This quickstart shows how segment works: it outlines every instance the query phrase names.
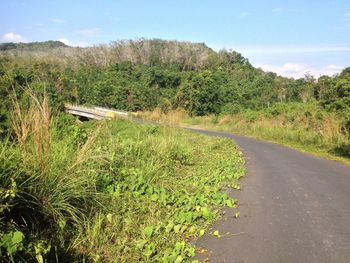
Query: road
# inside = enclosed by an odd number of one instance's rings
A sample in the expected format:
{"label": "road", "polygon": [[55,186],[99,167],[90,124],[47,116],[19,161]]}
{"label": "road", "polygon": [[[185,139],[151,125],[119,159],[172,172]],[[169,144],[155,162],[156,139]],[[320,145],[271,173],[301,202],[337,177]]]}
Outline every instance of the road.
{"label": "road", "polygon": [[211,262],[281,262],[285,263],[314,262],[323,262],[350,263],[350,168],[336,162],[323,159],[275,144],[235,135],[218,132],[196,130],[206,135],[226,137],[234,140],[241,148],[246,158],[247,175],[242,181],[243,191],[233,191],[233,196],[238,198],[240,217],[236,219],[232,217],[233,211],[227,210],[225,216],[214,224],[212,230],[218,230],[222,235],[221,239],[208,234],[199,239],[195,245],[209,250],[197,257],[202,260],[206,258]]}

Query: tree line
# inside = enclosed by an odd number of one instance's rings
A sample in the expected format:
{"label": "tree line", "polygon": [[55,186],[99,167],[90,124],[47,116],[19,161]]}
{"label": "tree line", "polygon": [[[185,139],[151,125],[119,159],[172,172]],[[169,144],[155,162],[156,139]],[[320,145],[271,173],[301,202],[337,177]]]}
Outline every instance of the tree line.
{"label": "tree line", "polygon": [[149,40],[142,39],[133,41],[121,41],[89,48],[71,48],[56,42],[21,44],[19,48],[6,44],[0,54],[0,91],[1,97],[0,116],[1,130],[6,130],[8,119],[9,99],[14,90],[19,97],[28,86],[40,92],[45,90],[49,95],[52,103],[58,107],[64,102],[105,106],[123,110],[134,111],[151,110],[159,106],[164,112],[178,108],[184,108],[189,114],[199,116],[210,114],[234,114],[248,109],[257,110],[263,109],[277,103],[300,102],[306,103],[316,101],[327,110],[336,111],[345,116],[350,116],[350,68],[346,68],[339,74],[333,77],[323,76],[317,79],[308,75],[297,80],[282,77],[270,72],[265,72],[252,66],[247,59],[237,52],[229,50],[214,51],[203,44],[161,40],[157,39]]}

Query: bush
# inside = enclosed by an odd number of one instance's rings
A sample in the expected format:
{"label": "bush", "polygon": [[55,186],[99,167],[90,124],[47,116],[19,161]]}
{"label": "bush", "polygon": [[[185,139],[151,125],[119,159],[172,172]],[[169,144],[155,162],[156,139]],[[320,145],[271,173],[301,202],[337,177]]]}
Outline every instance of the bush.
{"label": "bush", "polygon": [[241,106],[238,104],[226,104],[221,108],[220,113],[221,115],[225,115],[229,114],[231,115],[240,113],[242,110],[242,106]]}
{"label": "bush", "polygon": [[[112,150],[112,156],[108,164],[110,172],[103,177],[103,184],[110,197],[109,202],[109,209],[103,213],[96,215],[93,220],[86,221],[74,244],[78,251],[83,251],[91,258],[107,261],[119,260],[127,262],[135,262],[144,261],[151,262],[166,261],[171,262],[192,257],[196,251],[188,239],[195,238],[214,220],[219,216],[218,206],[234,206],[235,200],[221,191],[223,186],[239,186],[237,181],[244,173],[242,160],[232,142],[210,138],[183,131],[177,131],[171,128],[154,126],[138,126],[125,121],[110,122],[102,135],[104,145],[108,144]],[[100,144],[99,140],[95,143]]]}
{"label": "bush", "polygon": [[[18,142],[0,141],[0,189],[1,207],[0,211],[1,223],[0,234],[1,246],[6,252],[0,256],[5,260],[12,260],[16,261],[22,258],[42,258],[46,253],[48,258],[55,258],[56,251],[68,251],[72,236],[84,219],[101,207],[97,190],[97,171],[101,171],[101,156],[97,160],[94,156],[101,155],[92,146],[96,134],[87,139],[85,143],[77,147],[72,147],[77,139],[69,133],[65,135],[57,132],[58,127],[51,127],[55,122],[50,114],[51,110],[46,96],[38,98],[31,94],[29,104],[22,105],[15,101],[12,116],[12,122]],[[69,251],[73,255],[75,251]]]}
{"label": "bush", "polygon": [[[63,115],[45,118],[38,113],[35,123],[25,122],[28,127],[28,135],[24,137],[18,128],[21,140],[14,142],[0,142],[0,197],[1,203],[0,218],[0,260],[5,261],[79,261],[112,261],[139,262],[173,261],[193,257],[196,249],[190,244],[189,239],[198,237],[220,214],[218,208],[222,206],[234,207],[235,200],[220,190],[226,186],[238,188],[238,180],[244,173],[242,157],[231,142],[202,136],[161,126],[138,125],[122,120],[96,123],[92,122],[78,124],[72,119]],[[36,131],[48,137],[38,142]],[[48,127],[42,120],[50,119]],[[23,128],[20,122],[15,122],[18,126]],[[44,107],[41,102],[37,107]]]}

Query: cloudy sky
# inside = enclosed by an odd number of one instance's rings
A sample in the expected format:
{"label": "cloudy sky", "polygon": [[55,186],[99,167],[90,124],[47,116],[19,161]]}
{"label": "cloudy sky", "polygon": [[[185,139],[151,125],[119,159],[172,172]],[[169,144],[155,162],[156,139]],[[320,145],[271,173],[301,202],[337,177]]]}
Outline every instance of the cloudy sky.
{"label": "cloudy sky", "polygon": [[210,47],[216,50],[224,48],[236,50],[244,55],[254,65],[285,76],[300,77],[307,73],[317,76],[324,74],[333,75],[350,65],[350,0],[295,0],[291,1],[253,0],[240,1],[236,0],[174,0],[170,1],[160,0],[63,0],[59,1],[49,0],[0,0],[0,42],[23,42],[53,40],[59,40],[73,46],[85,46],[102,43],[109,43],[114,40],[143,38],[157,38],[183,40],[195,42],[204,42]]}

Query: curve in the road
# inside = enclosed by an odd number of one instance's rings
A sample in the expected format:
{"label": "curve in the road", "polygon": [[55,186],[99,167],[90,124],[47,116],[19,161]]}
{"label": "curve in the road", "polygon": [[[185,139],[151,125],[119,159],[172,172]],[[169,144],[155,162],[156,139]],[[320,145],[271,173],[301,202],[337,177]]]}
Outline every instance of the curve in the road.
{"label": "curve in the road", "polygon": [[197,246],[205,248],[209,251],[198,258],[209,258],[209,262],[294,262],[323,262],[350,263],[350,168],[336,162],[316,157],[276,144],[261,141],[250,138],[224,133],[191,129],[197,132],[212,136],[218,136],[233,139],[241,148],[246,158],[248,172],[246,178],[242,180],[243,190],[235,194],[239,201],[240,218],[234,219],[230,216],[215,223],[212,229],[216,229],[225,234],[220,238],[207,235],[197,241]]}

